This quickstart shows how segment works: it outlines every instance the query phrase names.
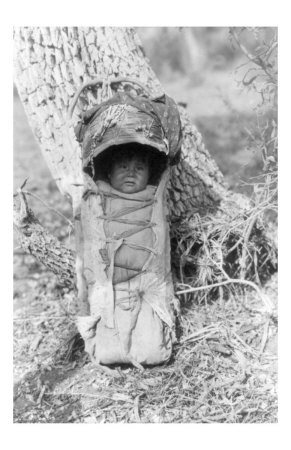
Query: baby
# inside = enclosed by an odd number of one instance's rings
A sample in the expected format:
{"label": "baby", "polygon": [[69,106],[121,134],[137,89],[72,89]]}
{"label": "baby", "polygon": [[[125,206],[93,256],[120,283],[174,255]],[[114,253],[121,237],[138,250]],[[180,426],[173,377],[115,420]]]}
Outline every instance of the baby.
{"label": "baby", "polygon": [[127,194],[133,194],[142,191],[147,187],[150,177],[149,157],[138,149],[135,153],[132,149],[125,148],[120,150],[111,165],[110,171],[108,173],[108,178],[111,186],[118,191]]}
{"label": "baby", "polygon": [[135,194],[144,190],[150,185],[157,186],[160,180],[161,175],[165,169],[167,164],[165,155],[159,153],[152,147],[135,143],[130,143],[113,146],[102,154],[99,158],[96,158],[94,170],[96,175],[93,178],[98,185],[98,180],[103,180],[110,184],[112,188],[125,194]]}
{"label": "baby", "polygon": [[160,158],[152,148],[134,143],[129,143],[111,147],[100,165],[104,167],[103,180],[95,180],[99,190],[103,197],[104,223],[104,230],[108,239],[123,239],[122,244],[115,253],[114,262],[113,284],[126,281],[139,274],[142,270],[145,263],[151,254],[155,239],[152,228],[152,210],[156,190],[155,181],[161,175],[161,171],[158,158]]}

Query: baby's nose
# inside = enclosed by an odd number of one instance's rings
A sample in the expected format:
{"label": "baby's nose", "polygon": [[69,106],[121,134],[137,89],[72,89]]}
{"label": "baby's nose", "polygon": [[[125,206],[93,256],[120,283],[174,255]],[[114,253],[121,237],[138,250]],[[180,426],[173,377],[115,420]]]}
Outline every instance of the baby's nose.
{"label": "baby's nose", "polygon": [[128,168],[128,172],[131,176],[132,175],[135,173],[135,167],[132,165],[131,164]]}

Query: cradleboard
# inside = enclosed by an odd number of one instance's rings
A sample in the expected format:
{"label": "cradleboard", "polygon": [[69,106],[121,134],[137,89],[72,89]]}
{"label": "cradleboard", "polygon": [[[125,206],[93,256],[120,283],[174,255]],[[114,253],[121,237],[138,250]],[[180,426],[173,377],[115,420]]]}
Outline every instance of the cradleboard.
{"label": "cradleboard", "polygon": [[[181,143],[181,128],[179,114],[174,101],[165,95],[156,99],[119,92],[109,99],[86,112],[81,122],[75,129],[76,136],[82,147],[84,186],[80,212],[80,218],[82,238],[81,254],[82,266],[82,276],[87,288],[90,313],[78,317],[77,325],[85,343],[85,348],[92,360],[99,364],[132,364],[138,367],[163,363],[169,360],[175,338],[173,307],[175,300],[171,271],[169,230],[166,191],[170,170],[169,165],[179,151]],[[126,194],[116,190],[109,183],[102,169],[105,154],[114,147],[117,152],[119,144],[135,143],[146,148],[150,148],[164,160],[154,184],[150,184],[142,191],[131,194]]]}

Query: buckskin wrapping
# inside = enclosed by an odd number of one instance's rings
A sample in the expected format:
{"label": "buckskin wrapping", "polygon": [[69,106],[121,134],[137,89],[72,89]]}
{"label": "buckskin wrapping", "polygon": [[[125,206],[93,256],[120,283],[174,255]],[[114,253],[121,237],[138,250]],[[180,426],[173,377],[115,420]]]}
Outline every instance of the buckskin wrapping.
{"label": "buckskin wrapping", "polygon": [[156,187],[148,185],[146,189],[134,194],[124,194],[112,188],[102,177],[98,178],[95,172],[97,157],[111,147],[126,143],[133,142],[153,148],[171,162],[179,152],[181,143],[181,125],[178,110],[174,101],[166,95],[153,99],[118,92],[110,99],[87,112],[76,129],[77,138],[83,147],[84,192],[81,204],[81,224],[83,240],[82,252],[83,274],[87,284],[91,315],[78,317],[78,328],[85,342],[85,349],[90,355],[92,360],[102,364],[131,363],[137,366],[157,364],[167,361],[170,357],[175,336],[172,306],[175,301],[171,272],[169,226],[167,219],[167,208],[166,189],[170,168],[165,169]]}

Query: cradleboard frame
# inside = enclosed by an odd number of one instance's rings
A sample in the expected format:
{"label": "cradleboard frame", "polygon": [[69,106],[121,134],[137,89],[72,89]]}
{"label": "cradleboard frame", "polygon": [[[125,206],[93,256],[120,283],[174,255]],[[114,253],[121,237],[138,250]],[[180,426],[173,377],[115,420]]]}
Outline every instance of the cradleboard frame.
{"label": "cradleboard frame", "polygon": [[[157,186],[149,186],[143,191],[133,194],[124,194],[114,189],[107,182],[93,180],[94,173],[88,174],[89,163],[93,164],[94,158],[111,145],[105,141],[109,135],[111,144],[118,145],[123,134],[123,143],[128,141],[123,132],[128,130],[126,124],[132,124],[132,114],[140,118],[141,124],[131,130],[129,142],[136,142],[149,145],[166,154],[170,161],[179,150],[181,143],[181,131],[180,120],[177,108],[173,100],[166,96],[158,99],[151,99],[146,91],[146,96],[134,97],[125,93],[118,93],[85,114],[81,123],[76,129],[76,135],[82,147],[84,188],[80,208],[80,218],[81,246],[79,246],[79,258],[78,269],[88,294],[89,310],[77,318],[78,329],[85,342],[85,348],[94,362],[105,365],[116,364],[132,364],[140,368],[145,365],[161,364],[169,360],[175,340],[175,328],[173,306],[176,302],[171,274],[170,255],[170,245],[166,189],[170,171],[169,166],[164,170]],[[126,253],[126,249],[137,252],[137,260],[140,252],[147,253],[144,263],[135,276],[113,283],[116,255]],[[99,79],[83,85],[74,98],[69,113],[70,120],[79,95],[88,85],[101,84]],[[119,82],[129,82],[141,85],[134,80],[123,79]],[[146,240],[151,236],[149,246]],[[113,121],[114,113],[117,120]],[[120,227],[123,231],[118,233]]]}

